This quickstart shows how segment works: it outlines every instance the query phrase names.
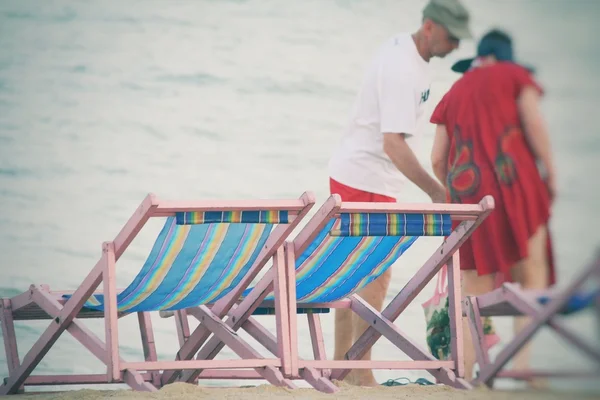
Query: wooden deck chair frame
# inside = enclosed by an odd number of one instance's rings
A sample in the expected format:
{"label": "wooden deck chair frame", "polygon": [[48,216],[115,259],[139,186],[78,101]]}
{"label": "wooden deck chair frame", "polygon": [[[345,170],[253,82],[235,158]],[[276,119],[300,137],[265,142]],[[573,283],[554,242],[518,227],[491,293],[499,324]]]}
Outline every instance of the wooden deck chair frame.
{"label": "wooden deck chair frame", "polygon": [[[351,295],[347,300],[330,304],[309,304],[313,307],[346,307],[371,325],[346,353],[344,360],[331,360],[297,361],[297,369],[309,367],[316,368],[331,379],[341,380],[353,369],[378,369],[427,370],[441,383],[460,388],[471,388],[470,384],[463,379],[464,373],[460,271],[459,256],[459,248],[492,211],[494,207],[494,202],[491,196],[484,197],[479,204],[471,205],[437,204],[363,203],[342,202],[340,198],[334,195],[323,211],[317,212],[318,218],[313,218],[287,248],[289,253],[300,254],[330,219],[342,213],[402,213],[449,214],[453,220],[462,221],[451,233],[412,278],[406,284],[382,312],[378,312],[356,294]],[[451,329],[451,359],[444,361],[438,360],[411,339],[393,323],[398,317],[438,272],[445,263],[448,268],[449,310]],[[372,347],[382,335],[413,360],[411,361],[390,361],[362,360],[363,355]],[[290,320],[295,321],[295,293],[290,293]],[[292,343],[296,342],[297,330],[292,322]],[[293,274],[294,263],[288,263],[288,274]],[[295,260],[295,255],[289,255],[289,261]],[[297,346],[292,345],[292,349],[297,350]],[[293,359],[297,359],[297,355],[293,353]]]}
{"label": "wooden deck chair frame", "polygon": [[[126,383],[135,390],[154,391],[165,383],[163,375],[171,370],[191,369],[256,368],[265,378],[276,384],[289,385],[280,372],[282,362],[280,358],[264,359],[244,343],[229,340],[229,336],[220,333],[228,328],[221,320],[231,309],[239,297],[270,259],[282,254],[281,247],[286,239],[315,203],[314,195],[306,191],[298,200],[171,201],[160,201],[152,194],[148,195],[112,242],[105,242],[102,247],[102,256],[80,285],[68,300],[61,299],[64,292],[52,292],[44,285],[32,285],[28,291],[9,299],[2,299],[0,316],[9,372],[0,387],[0,395],[18,393],[27,385],[44,385]],[[149,313],[143,312],[138,314],[145,357],[145,362],[127,362],[119,356],[117,323],[122,314],[117,312],[116,301],[115,264],[148,220],[153,217],[169,217],[178,212],[203,211],[238,211],[243,210],[288,210],[290,214],[290,223],[278,225],[272,232],[249,271],[234,289],[210,310],[203,306],[199,307],[204,322],[201,327],[208,333],[226,337],[227,341],[244,360],[180,361],[157,361]],[[107,366],[107,374],[81,375],[30,375],[64,331],[68,332]],[[22,360],[19,357],[13,320],[48,319],[52,321]],[[82,307],[102,282],[105,299],[105,312],[90,312]],[[102,341],[82,323],[81,318],[104,318],[106,341]],[[279,285],[273,273],[266,273],[271,279],[267,286]],[[287,308],[283,307],[283,318],[289,318],[284,314]],[[277,299],[276,306],[281,307],[281,302]],[[288,343],[287,338],[278,343]]]}
{"label": "wooden deck chair frame", "polygon": [[[397,203],[343,203],[338,195],[332,195],[292,241],[287,242],[284,249],[285,267],[283,273],[287,283],[289,325],[279,328],[289,332],[290,341],[284,366],[285,376],[291,379],[303,379],[319,390],[326,392],[335,392],[338,388],[332,383],[332,379],[343,379],[352,368],[388,369],[425,369],[432,373],[440,382],[463,388],[471,388],[470,384],[462,379],[464,366],[462,347],[462,324],[461,320],[460,269],[458,259],[458,249],[494,208],[493,198],[487,196],[477,205],[409,205]],[[364,212],[449,214],[455,219],[462,221],[413,278],[407,284],[382,313],[377,312],[358,296],[354,295],[347,299],[333,303],[317,304],[296,304],[295,260],[331,219],[337,217],[341,212],[354,213]],[[392,323],[445,264],[449,267],[450,312],[452,321],[452,354],[456,355],[453,360],[439,361],[415,343]],[[362,318],[370,322],[371,326],[349,351],[345,360],[326,361],[320,322],[317,314],[307,313],[315,360],[299,360],[297,346],[297,308],[332,308],[349,307]],[[182,337],[183,344],[179,353],[182,357],[191,358],[200,347],[196,359],[202,360],[216,356],[224,344],[221,338],[213,337],[207,343],[208,333],[201,325],[185,340],[185,333]],[[364,361],[360,359],[383,334],[415,361]],[[243,315],[235,309],[228,320],[233,331],[242,327],[263,344],[269,343],[264,334],[257,331],[251,318],[240,319]],[[204,372],[199,369],[180,372],[178,376],[167,376],[167,378],[192,383]],[[259,290],[263,300],[267,293],[261,290],[272,280],[266,276],[254,289]],[[272,353],[276,350],[272,343],[266,346]],[[256,309],[260,303],[255,301],[252,309]],[[246,298],[242,302],[253,301]]]}
{"label": "wooden deck chair frame", "polygon": [[[479,374],[472,382],[475,386],[483,384],[492,387],[496,378],[509,378],[521,380],[528,380],[536,377],[551,378],[597,378],[600,374],[600,350],[569,329],[559,315],[571,298],[575,294],[587,283],[596,279],[596,288],[600,288],[600,251],[594,261],[578,275],[568,287],[560,291],[526,291],[521,289],[519,285],[508,283],[489,293],[477,296],[468,296],[464,302],[464,314],[467,318],[475,347],[476,358],[480,368]],[[563,339],[597,364],[597,368],[593,370],[569,371],[538,371],[534,370],[518,371],[507,371],[503,370],[507,364],[528,341],[545,325],[549,327]],[[506,345],[492,362],[484,340],[482,317],[491,316],[520,316],[531,316],[531,322]],[[594,306],[598,321],[598,329],[600,334],[600,295],[597,295]],[[550,301],[543,306],[537,301],[540,295],[549,295]]]}

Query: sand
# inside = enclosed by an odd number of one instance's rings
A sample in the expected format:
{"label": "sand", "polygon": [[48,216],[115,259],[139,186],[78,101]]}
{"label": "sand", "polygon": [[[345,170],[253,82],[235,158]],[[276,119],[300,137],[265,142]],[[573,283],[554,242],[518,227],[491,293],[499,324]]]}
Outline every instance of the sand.
{"label": "sand", "polygon": [[311,389],[302,389],[290,390],[279,388],[269,385],[263,385],[251,387],[225,388],[205,387],[182,383],[177,383],[166,386],[156,393],[144,393],[127,390],[82,390],[37,394],[27,394],[11,396],[14,400],[48,400],[53,399],[80,400],[96,400],[109,398],[120,399],[158,399],[162,400],[173,399],[191,400],[202,399],[308,399],[345,399],[349,400],[364,399],[421,399],[474,400],[552,400],[567,399],[571,400],[586,399],[600,399],[600,396],[569,393],[540,391],[495,391],[484,388],[478,388],[470,391],[458,390],[443,385],[429,386],[412,385],[391,387],[363,388],[337,382],[341,389],[337,394],[324,394]]}

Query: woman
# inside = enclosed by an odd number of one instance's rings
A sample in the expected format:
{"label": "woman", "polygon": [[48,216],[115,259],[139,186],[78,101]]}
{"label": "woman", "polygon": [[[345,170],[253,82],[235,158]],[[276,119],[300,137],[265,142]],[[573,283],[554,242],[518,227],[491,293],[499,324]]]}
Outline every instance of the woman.
{"label": "woman", "polygon": [[[432,155],[434,173],[440,181],[445,182],[450,203],[477,204],[484,195],[493,195],[496,208],[461,248],[460,257],[465,295],[479,295],[493,290],[496,279],[500,278],[520,283],[524,289],[544,289],[554,282],[551,246],[548,228],[551,204],[556,192],[556,178],[547,131],[539,109],[539,99],[543,92],[531,75],[528,69],[513,62],[511,37],[501,31],[493,30],[484,36],[479,43],[476,58],[458,62],[452,69],[458,72],[465,72],[438,104],[430,120],[437,126]],[[466,378],[471,380],[475,358],[469,330],[465,323],[465,360]],[[524,348],[515,359],[515,369],[528,368],[528,349]],[[528,321],[522,317],[515,320],[515,331],[520,330]]]}

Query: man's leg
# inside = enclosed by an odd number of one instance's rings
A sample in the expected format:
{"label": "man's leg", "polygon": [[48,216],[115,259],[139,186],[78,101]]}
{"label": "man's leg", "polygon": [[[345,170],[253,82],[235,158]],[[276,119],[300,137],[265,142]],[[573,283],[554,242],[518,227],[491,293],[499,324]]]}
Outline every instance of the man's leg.
{"label": "man's leg", "polygon": [[[334,359],[342,360],[349,349],[368,327],[369,325],[356,316],[351,309],[336,309],[335,314],[335,336]],[[388,268],[382,275],[364,288],[357,294],[377,310],[381,311],[383,307],[383,303],[385,299],[391,278],[391,268]],[[354,202],[396,202],[396,199],[386,196],[363,191],[346,186],[330,178],[330,194],[338,193],[343,201]],[[349,383],[364,386],[376,386],[377,383],[371,370],[359,369],[355,369],[344,379]],[[371,360],[371,349],[363,356],[363,360]]]}
{"label": "man's leg", "polygon": [[[379,311],[382,310],[385,299],[392,275],[391,273],[392,269],[388,268],[383,274],[360,291],[358,295],[374,308]],[[348,376],[349,383],[362,386],[378,386],[378,382],[376,381],[372,370],[368,369],[354,369]],[[356,317],[353,320],[353,337],[352,344],[360,337],[370,325],[360,318]],[[362,359],[367,360],[371,360],[371,348],[365,354]]]}
{"label": "man's leg", "polygon": [[353,332],[353,311],[349,309],[335,309],[335,330],[334,328],[335,339],[334,360],[343,360],[345,355],[352,345],[354,341]]}

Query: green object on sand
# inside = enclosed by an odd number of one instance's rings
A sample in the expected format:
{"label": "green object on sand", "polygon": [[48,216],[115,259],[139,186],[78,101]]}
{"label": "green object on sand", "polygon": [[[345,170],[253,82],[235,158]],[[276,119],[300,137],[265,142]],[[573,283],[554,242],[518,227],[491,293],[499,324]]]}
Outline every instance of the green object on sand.
{"label": "green object on sand", "polygon": [[[380,385],[385,386],[404,386],[410,384],[415,384],[424,386],[433,385],[435,384],[433,383],[428,380],[424,378],[419,378],[415,381],[414,382],[409,379],[410,378],[408,378],[402,377],[394,379],[390,379]],[[400,382],[402,381],[407,381],[405,382]]]}

